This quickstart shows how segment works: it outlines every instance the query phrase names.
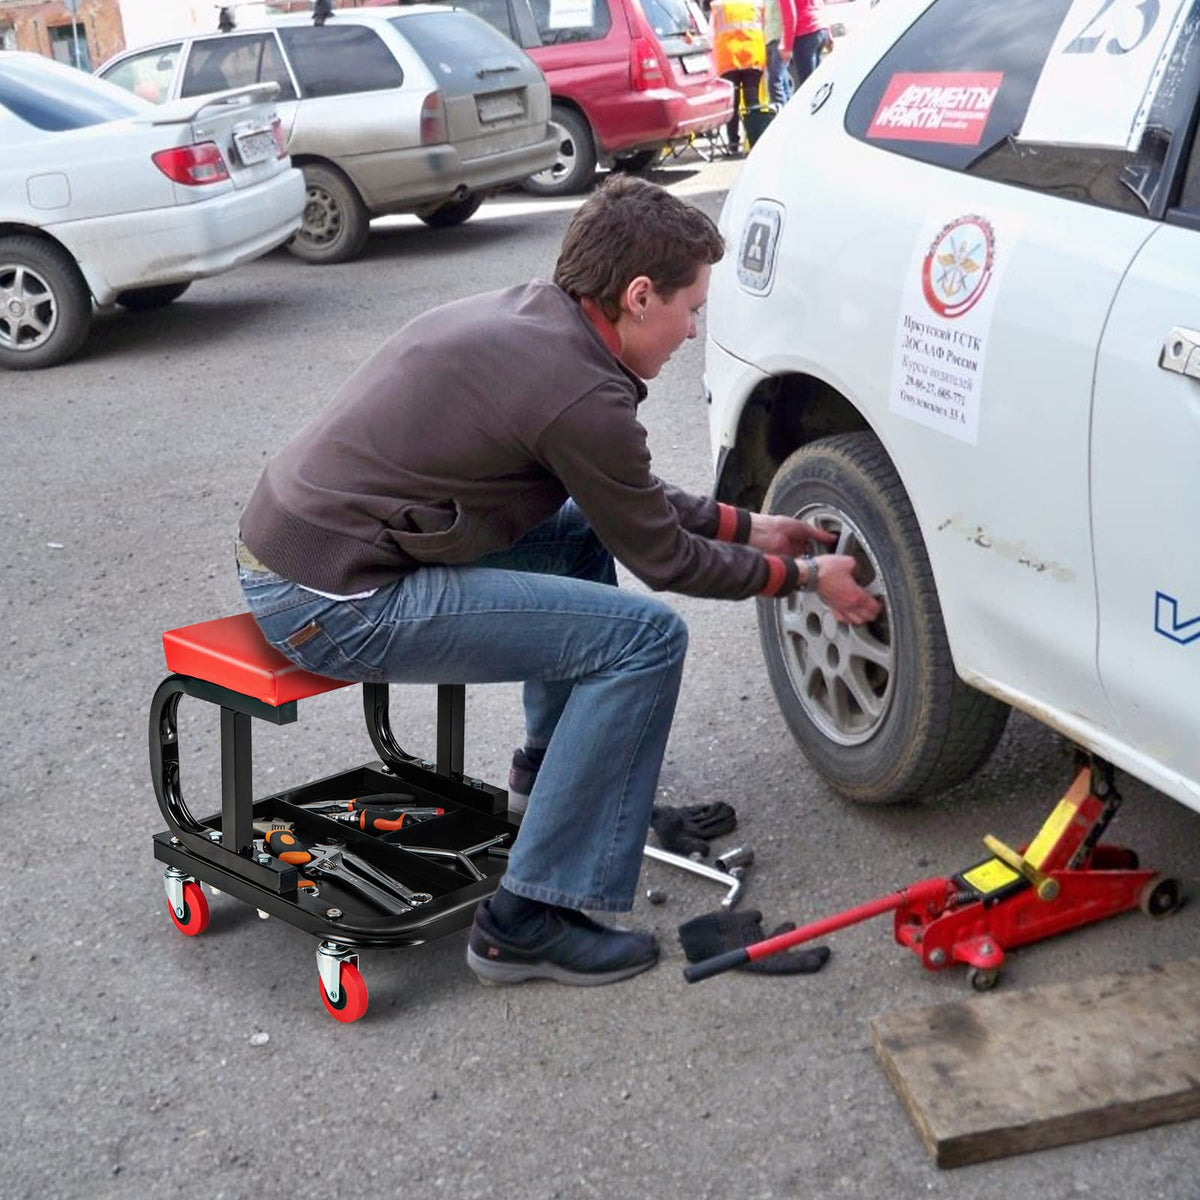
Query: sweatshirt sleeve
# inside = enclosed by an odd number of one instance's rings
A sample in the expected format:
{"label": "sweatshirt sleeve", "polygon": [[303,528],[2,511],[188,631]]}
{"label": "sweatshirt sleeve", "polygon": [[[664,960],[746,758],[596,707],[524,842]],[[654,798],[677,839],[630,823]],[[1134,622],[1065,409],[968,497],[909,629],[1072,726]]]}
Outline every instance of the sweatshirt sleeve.
{"label": "sweatshirt sleeve", "polygon": [[[723,509],[733,516],[724,518],[727,532],[735,531],[739,510],[668,487],[652,475],[645,430],[637,419],[632,400],[621,388],[604,385],[575,402],[542,431],[537,450],[542,462],[561,481],[613,556],[652,590],[723,599],[741,599],[756,595],[782,595],[797,590],[799,572],[794,559],[765,554],[732,540],[719,540]],[[700,532],[707,524],[712,533]]]}
{"label": "sweatshirt sleeve", "polygon": [[676,512],[681,524],[688,532],[723,541],[745,544],[750,536],[751,512],[715,500],[711,497],[696,496],[663,482],[664,494]]}

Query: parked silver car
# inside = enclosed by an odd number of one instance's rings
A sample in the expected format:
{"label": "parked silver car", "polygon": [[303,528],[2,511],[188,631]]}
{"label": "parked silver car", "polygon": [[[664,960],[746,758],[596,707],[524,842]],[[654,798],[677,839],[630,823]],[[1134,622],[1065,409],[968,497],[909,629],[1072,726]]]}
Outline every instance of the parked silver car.
{"label": "parked silver car", "polygon": [[460,224],[470,218],[490,191],[517,182],[554,162],[558,141],[548,122],[550,103],[545,77],[524,52],[469,12],[419,5],[400,8],[338,9],[321,25],[306,13],[280,17],[265,27],[186,37],[124,53],[99,68],[101,77],[157,102],[268,80],[280,85],[278,105],[292,161],[304,171],[308,198],[302,230],[289,249],[308,262],[333,263],[353,258],[364,248],[371,216],[410,211],[435,228]]}
{"label": "parked silver car", "polygon": [[158,108],[77,70],[33,54],[0,51],[0,359],[0,368],[25,369],[53,366],[74,354],[86,339],[94,302],[148,310],[180,297],[194,279],[219,273],[267,253],[291,237],[299,227],[304,203],[303,179],[287,162],[280,125],[270,101],[275,85],[265,84]]}

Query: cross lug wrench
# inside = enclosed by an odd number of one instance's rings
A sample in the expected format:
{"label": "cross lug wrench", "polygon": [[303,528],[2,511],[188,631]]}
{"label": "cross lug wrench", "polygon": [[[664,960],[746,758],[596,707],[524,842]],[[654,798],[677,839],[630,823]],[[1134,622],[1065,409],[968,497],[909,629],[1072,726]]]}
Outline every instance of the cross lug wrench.
{"label": "cross lug wrench", "polygon": [[[731,909],[739,901],[745,886],[745,867],[734,864],[727,872],[686,857],[645,844],[643,854],[652,859],[674,866],[723,885],[728,889],[726,896],[721,900],[721,908]],[[740,850],[741,860],[748,865],[754,855],[747,847]],[[730,852],[731,859],[734,852]]]}

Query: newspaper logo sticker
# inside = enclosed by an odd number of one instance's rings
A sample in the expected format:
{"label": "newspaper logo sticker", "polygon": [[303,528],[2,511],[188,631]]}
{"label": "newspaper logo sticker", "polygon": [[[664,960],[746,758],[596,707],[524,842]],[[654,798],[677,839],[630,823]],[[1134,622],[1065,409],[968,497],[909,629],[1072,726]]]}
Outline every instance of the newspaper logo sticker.
{"label": "newspaper logo sticker", "polygon": [[947,224],[937,234],[923,260],[921,268],[921,284],[924,297],[930,308],[941,317],[955,319],[964,315],[982,298],[992,277],[995,253],[995,234],[989,221],[977,215],[968,215]]}
{"label": "newspaper logo sticker", "polygon": [[991,111],[1004,76],[1003,72],[936,72],[932,73],[900,73],[892,75],[867,133],[866,138],[934,142],[973,146],[979,145]]}

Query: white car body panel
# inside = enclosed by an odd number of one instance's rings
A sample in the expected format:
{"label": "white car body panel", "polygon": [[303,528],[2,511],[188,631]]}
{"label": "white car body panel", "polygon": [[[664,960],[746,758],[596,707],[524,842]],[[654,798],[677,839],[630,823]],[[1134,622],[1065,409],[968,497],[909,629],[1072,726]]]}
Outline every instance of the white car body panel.
{"label": "white car body panel", "polygon": [[261,185],[252,195],[235,189],[207,198],[202,206],[183,205],[44,224],[42,228],[74,255],[97,304],[111,304],[120,292],[137,288],[193,280],[218,274],[255,259],[284,243],[297,230],[304,197],[303,179],[298,171],[291,170]]}
{"label": "white car body panel", "polygon": [[[299,227],[305,198],[302,174],[277,156],[247,167],[237,162],[232,149],[234,131],[244,123],[269,128],[273,110],[250,101],[270,94],[273,87],[248,89],[221,102],[188,100],[160,110],[147,104],[143,115],[63,131],[47,132],[4,112],[5,153],[0,161],[0,223],[37,230],[59,242],[75,259],[97,305],[111,304],[121,291],[193,280],[215,274],[258,257],[286,241]],[[160,150],[213,140],[222,150],[231,178],[202,186],[176,184],[156,166],[151,156]],[[94,88],[109,86],[87,79]]]}
{"label": "white car body panel", "polygon": [[[720,222],[729,250],[714,270],[709,299],[706,370],[714,461],[735,445],[744,408],[763,378],[797,372],[824,381],[855,406],[889,452],[913,504],[932,566],[956,669],[964,680],[1012,704],[1200,811],[1200,704],[1195,661],[1153,625],[1156,588],[1175,599],[1179,639],[1195,634],[1200,654],[1200,564],[1190,552],[1156,564],[1146,562],[1137,547],[1193,544],[1185,523],[1200,497],[1194,460],[1200,433],[1200,380],[1162,371],[1157,362],[1171,326],[1200,330],[1200,233],[934,166],[858,141],[844,130],[846,108],[867,71],[929,1],[886,0],[867,29],[822,66],[774,121],[728,194]],[[984,215],[997,230],[997,297],[988,335],[973,445],[889,409],[894,354],[913,262],[931,223],[970,214]],[[753,206],[764,199],[785,208],[770,293],[756,295],[737,281],[740,241]],[[829,171],[797,169],[807,162],[836,164]],[[1070,280],[1070,302],[1065,304],[1057,280]]]}

